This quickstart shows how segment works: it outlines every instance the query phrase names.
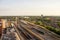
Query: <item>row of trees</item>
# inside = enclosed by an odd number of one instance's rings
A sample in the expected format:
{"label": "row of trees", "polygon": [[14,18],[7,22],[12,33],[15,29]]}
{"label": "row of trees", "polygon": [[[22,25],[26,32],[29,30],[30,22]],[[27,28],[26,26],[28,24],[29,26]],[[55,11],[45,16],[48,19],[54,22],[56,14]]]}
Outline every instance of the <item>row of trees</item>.
{"label": "row of trees", "polygon": [[53,26],[46,26],[44,27],[51,31],[59,35],[60,35],[60,29],[52,27]]}
{"label": "row of trees", "polygon": [[[41,25],[47,29],[59,35],[60,35],[60,29],[52,27],[53,26],[49,26],[44,24],[40,21],[36,21],[38,22],[34,22],[36,23],[34,24]],[[60,24],[59,23],[59,25],[60,25]]]}

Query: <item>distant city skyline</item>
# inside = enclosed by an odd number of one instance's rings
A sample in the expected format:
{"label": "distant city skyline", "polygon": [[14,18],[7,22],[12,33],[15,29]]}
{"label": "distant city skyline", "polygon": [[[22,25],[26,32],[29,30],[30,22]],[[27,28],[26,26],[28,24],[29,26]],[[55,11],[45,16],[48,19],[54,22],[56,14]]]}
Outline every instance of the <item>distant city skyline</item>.
{"label": "distant city skyline", "polygon": [[35,16],[40,16],[42,14],[45,16],[60,16],[60,0],[0,0],[0,16],[32,16],[30,15]]}

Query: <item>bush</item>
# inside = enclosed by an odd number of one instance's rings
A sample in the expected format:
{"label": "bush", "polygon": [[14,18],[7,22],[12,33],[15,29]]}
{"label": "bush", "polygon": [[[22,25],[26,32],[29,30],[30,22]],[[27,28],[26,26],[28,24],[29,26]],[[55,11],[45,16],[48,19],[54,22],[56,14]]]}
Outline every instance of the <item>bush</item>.
{"label": "bush", "polygon": [[59,35],[60,35],[60,29],[49,26],[44,27],[51,31]]}
{"label": "bush", "polygon": [[39,22],[35,22],[35,24],[40,25],[40,23]]}
{"label": "bush", "polygon": [[60,29],[55,28],[55,33],[59,34],[60,36]]}
{"label": "bush", "polygon": [[44,24],[40,21],[36,21],[35,24],[39,25],[43,25]]}
{"label": "bush", "polygon": [[57,26],[60,26],[60,22],[56,23],[59,25]]}

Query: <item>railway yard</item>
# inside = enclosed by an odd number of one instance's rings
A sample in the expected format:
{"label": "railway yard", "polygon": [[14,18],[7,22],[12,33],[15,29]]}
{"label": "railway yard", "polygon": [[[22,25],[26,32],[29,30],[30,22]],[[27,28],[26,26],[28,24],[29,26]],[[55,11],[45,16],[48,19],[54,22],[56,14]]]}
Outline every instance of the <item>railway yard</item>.
{"label": "railway yard", "polygon": [[47,29],[43,27],[32,23],[25,20],[19,20],[18,25],[16,21],[16,23],[10,22],[13,24],[11,25],[10,23],[9,27],[4,27],[6,28],[2,29],[2,33],[1,40],[60,40],[60,36],[55,33],[51,31],[50,31]]}

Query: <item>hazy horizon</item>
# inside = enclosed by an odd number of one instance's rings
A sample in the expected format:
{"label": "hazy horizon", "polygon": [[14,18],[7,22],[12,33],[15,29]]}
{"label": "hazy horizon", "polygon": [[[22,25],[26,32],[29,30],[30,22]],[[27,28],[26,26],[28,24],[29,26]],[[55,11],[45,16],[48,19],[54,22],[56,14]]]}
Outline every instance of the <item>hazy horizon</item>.
{"label": "hazy horizon", "polygon": [[40,16],[42,14],[45,16],[60,16],[60,0],[0,0],[0,16],[9,16],[7,15],[12,16],[32,16],[30,15],[36,16]]}

